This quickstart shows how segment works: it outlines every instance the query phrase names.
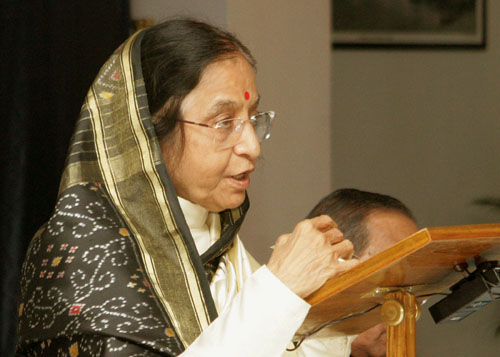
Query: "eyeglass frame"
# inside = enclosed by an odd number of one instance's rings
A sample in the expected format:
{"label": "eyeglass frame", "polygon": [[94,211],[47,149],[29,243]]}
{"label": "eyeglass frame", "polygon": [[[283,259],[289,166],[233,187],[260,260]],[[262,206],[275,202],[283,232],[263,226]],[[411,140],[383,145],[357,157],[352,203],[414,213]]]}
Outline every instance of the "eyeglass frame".
{"label": "eyeglass frame", "polygon": [[[196,125],[213,129],[217,129],[221,128],[216,126],[229,121],[241,120],[242,128],[244,127],[243,123],[249,122],[256,121],[255,117],[259,115],[266,114],[269,116],[269,125],[264,136],[261,140],[258,137],[260,143],[270,138],[270,130],[272,122],[275,116],[275,111],[266,111],[264,112],[260,112],[255,114],[251,116],[247,119],[235,118],[224,119],[219,121],[214,124],[201,123],[179,119],[175,121],[179,122]],[[228,148],[232,147],[237,144],[233,144],[235,145],[228,146]],[[214,146],[216,144],[214,135]],[[253,125],[251,126],[255,129]]]}

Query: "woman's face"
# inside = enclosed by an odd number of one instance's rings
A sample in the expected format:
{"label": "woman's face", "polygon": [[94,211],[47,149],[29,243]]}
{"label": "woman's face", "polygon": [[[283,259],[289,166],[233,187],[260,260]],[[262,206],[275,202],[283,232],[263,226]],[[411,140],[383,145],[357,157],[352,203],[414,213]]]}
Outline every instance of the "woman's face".
{"label": "woman's face", "polygon": [[[215,212],[238,207],[245,200],[245,192],[250,184],[250,174],[254,169],[260,153],[260,145],[252,126],[247,122],[244,126],[240,140],[235,146],[225,149],[216,149],[214,142],[214,129],[186,123],[181,123],[184,127],[185,143],[183,152],[179,156],[176,151],[181,145],[181,131],[177,129],[172,138],[162,143],[162,154],[177,193],[181,197],[204,207],[210,211]],[[242,56],[217,61],[207,66],[198,85],[186,96],[181,105],[181,112],[183,120],[212,125],[221,120],[231,118],[247,119],[257,112],[258,98],[254,70]]]}

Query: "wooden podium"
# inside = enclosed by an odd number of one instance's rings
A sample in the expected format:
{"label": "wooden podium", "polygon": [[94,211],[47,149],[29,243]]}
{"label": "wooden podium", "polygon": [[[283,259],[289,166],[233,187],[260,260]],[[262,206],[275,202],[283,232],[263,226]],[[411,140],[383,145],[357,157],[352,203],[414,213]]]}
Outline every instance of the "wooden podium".
{"label": "wooden podium", "polygon": [[412,357],[416,356],[416,342],[415,323],[420,311],[418,297],[443,292],[465,276],[455,268],[462,263],[469,263],[469,267],[474,267],[474,261],[500,260],[500,224],[489,224],[427,228],[419,231],[388,249],[374,256],[341,275],[326,282],[324,286],[306,299],[312,306],[310,312],[297,336],[306,336],[311,332],[334,321],[341,321],[328,327],[330,334],[357,334],[381,322],[390,322],[387,326],[387,357],[399,356]]}

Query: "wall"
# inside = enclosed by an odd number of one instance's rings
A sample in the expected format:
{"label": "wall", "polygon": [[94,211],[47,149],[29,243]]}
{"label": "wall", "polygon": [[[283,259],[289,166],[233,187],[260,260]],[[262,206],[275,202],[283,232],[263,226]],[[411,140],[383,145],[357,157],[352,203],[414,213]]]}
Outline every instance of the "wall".
{"label": "wall", "polygon": [[222,27],[226,27],[226,0],[209,0],[211,1],[202,0],[130,0],[131,18],[136,19],[151,18],[157,23],[161,22],[169,18],[182,16],[193,17],[213,24]]}
{"label": "wall", "polygon": [[[421,226],[457,225],[500,221],[499,213],[472,204],[472,200],[485,196],[500,196],[500,41],[500,22],[496,21],[500,11],[500,1],[488,1],[487,50],[334,50],[332,60],[332,187],[354,187],[393,195],[403,200],[414,212]],[[418,356],[496,356],[500,347],[500,335],[494,333],[500,323],[500,302],[495,302],[458,324],[434,325],[426,308],[418,325]]]}
{"label": "wall", "polygon": [[[332,73],[332,149],[333,183],[335,187],[352,186],[392,194],[404,200],[414,211],[421,225],[448,225],[499,221],[498,213],[470,204],[475,199],[488,195],[500,196],[500,79],[500,42],[496,40],[500,34],[500,22],[491,20],[488,25],[488,46],[485,50],[333,50]],[[489,18],[494,19],[496,14],[500,14],[500,2],[490,1]]]}

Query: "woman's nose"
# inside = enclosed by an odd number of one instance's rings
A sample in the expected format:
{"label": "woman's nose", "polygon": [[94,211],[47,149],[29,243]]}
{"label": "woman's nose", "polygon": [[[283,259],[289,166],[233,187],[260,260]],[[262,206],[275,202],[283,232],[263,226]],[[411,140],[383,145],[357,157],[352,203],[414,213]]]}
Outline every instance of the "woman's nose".
{"label": "woman's nose", "polygon": [[260,143],[258,139],[255,131],[253,127],[249,121],[246,121],[242,130],[241,136],[238,142],[234,147],[235,153],[239,155],[244,155],[248,156],[250,160],[255,160],[259,157],[260,153]]}

